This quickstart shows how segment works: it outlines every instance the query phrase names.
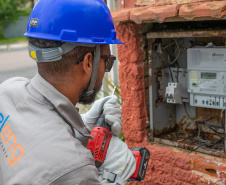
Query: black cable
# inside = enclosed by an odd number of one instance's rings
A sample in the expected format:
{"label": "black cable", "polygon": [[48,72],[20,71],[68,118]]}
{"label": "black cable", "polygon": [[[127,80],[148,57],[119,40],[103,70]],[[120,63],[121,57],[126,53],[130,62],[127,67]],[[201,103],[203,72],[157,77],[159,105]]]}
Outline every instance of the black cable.
{"label": "black cable", "polygon": [[201,42],[198,42],[190,41],[191,46],[189,47],[192,48],[196,46],[206,46],[208,44],[204,42],[199,41]]}
{"label": "black cable", "polygon": [[221,118],[221,124],[223,128],[223,129],[225,133],[225,126],[223,122],[223,115]]}
{"label": "black cable", "polygon": [[196,129],[197,133],[199,131],[198,124],[197,120],[196,122],[195,120]]}
{"label": "black cable", "polygon": [[217,131],[211,127],[207,125],[205,126],[207,126],[213,131],[218,134],[223,134],[225,133],[221,133]]}
{"label": "black cable", "polygon": [[220,138],[217,142],[209,144],[207,143],[201,143],[199,146],[192,150],[191,151],[190,153],[195,151],[202,146],[206,145],[208,147],[212,147],[217,144],[221,142],[222,141],[224,141],[222,137],[221,140]]}
{"label": "black cable", "polygon": [[[209,128],[213,131],[218,134],[223,134],[225,133],[221,133],[212,128],[211,126],[206,124],[207,122],[208,121],[209,121],[217,117],[217,115],[214,116],[204,121],[203,124]],[[222,124],[222,128],[224,131],[224,127]]]}
{"label": "black cable", "polygon": [[[202,142],[201,143],[199,146],[192,150],[191,151],[190,153],[197,150],[199,148],[203,146],[211,147],[221,142],[222,140],[224,143],[224,138],[219,139],[219,140],[214,143],[210,143],[210,144],[205,142],[205,141],[198,140],[194,138],[187,137],[182,140],[184,141],[188,139],[198,142]],[[224,133],[221,133],[217,131],[210,126],[205,124],[205,122],[206,122],[210,120],[215,118],[217,116],[214,116],[210,118],[206,120],[204,120],[206,121],[201,123],[203,123],[213,131],[216,133],[224,135]],[[185,102],[182,104],[184,104],[184,108],[187,115],[190,119],[193,123],[193,121],[187,110]],[[198,127],[198,123],[196,120],[195,123],[197,132],[199,130]]]}
{"label": "black cable", "polygon": [[174,84],[174,81],[172,73],[170,66],[170,64],[168,64],[169,71],[171,78],[171,79]]}
{"label": "black cable", "polygon": [[[218,134],[221,134],[222,135],[226,133],[221,133],[214,129],[209,125],[208,125],[204,122],[199,122],[202,123],[203,124],[213,131]],[[196,121],[195,120],[196,126],[196,130],[198,130],[198,122]]]}
{"label": "black cable", "polygon": [[175,63],[177,67],[177,83],[179,83],[179,64],[177,60]]}
{"label": "black cable", "polygon": [[217,117],[217,115],[214,116],[204,121],[206,122],[211,120]]}

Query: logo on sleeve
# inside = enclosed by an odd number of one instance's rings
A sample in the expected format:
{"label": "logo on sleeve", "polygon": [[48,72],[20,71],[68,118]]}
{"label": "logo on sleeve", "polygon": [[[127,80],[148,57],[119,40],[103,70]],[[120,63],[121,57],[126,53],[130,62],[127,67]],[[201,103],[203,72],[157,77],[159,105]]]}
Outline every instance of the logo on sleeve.
{"label": "logo on sleeve", "polygon": [[4,116],[1,112],[0,115],[0,151],[1,149],[6,159],[10,166],[14,166],[20,159],[24,154],[24,148],[19,144],[17,142],[15,134],[13,133],[10,127],[7,123],[10,117],[9,115],[5,117]]}

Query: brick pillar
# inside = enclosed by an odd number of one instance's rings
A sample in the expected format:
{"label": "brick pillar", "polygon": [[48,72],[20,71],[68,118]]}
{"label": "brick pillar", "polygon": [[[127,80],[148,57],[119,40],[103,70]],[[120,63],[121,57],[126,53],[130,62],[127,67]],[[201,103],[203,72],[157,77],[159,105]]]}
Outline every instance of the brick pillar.
{"label": "brick pillar", "polygon": [[188,151],[184,151],[180,149],[167,146],[159,146],[153,143],[147,142],[146,120],[147,116],[145,104],[144,66],[145,54],[142,44],[142,39],[140,36],[140,25],[129,23],[127,24],[120,24],[117,28],[117,35],[120,40],[126,44],[124,45],[118,46],[118,54],[120,63],[119,68],[119,75],[121,92],[121,96],[123,101],[122,110],[123,130],[124,136],[129,147],[144,146],[149,149],[151,153],[146,176],[144,180],[140,182],[129,182],[128,185],[196,185],[221,185],[226,184],[226,167],[225,158],[222,159],[211,156],[196,154],[188,154]]}
{"label": "brick pillar", "polygon": [[146,124],[147,116],[145,102],[145,97],[144,74],[144,62],[143,64],[144,56],[144,52],[141,44],[143,40],[139,37],[140,31],[140,26],[136,24],[128,23],[130,24],[122,24],[116,27],[118,36],[120,40],[125,43],[125,46],[118,46],[118,54],[120,63],[119,68],[119,74],[121,93],[121,97],[123,101],[122,109],[123,131],[124,136],[130,148],[138,143],[144,142],[147,138]]}

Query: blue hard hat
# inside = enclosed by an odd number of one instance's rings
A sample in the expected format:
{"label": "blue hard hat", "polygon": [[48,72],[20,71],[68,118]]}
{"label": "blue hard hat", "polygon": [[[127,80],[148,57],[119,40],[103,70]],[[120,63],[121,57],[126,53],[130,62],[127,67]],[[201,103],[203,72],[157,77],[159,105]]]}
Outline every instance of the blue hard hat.
{"label": "blue hard hat", "polygon": [[113,22],[111,14],[108,8],[105,3],[101,0],[39,0],[33,9],[30,16],[27,28],[27,31],[24,36],[37,38],[51,40],[80,43],[95,44],[124,44],[116,38],[116,33]]}

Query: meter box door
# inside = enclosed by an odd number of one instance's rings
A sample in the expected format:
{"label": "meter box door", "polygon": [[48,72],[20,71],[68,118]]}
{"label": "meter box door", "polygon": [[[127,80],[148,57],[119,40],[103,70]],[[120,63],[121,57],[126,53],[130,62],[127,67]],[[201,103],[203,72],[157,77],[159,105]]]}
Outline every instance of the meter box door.
{"label": "meter box door", "polygon": [[220,109],[226,109],[226,48],[218,47],[215,48],[191,48],[187,50],[188,74],[189,72],[188,83],[188,91],[190,94],[190,105],[200,107]]}

